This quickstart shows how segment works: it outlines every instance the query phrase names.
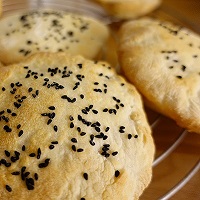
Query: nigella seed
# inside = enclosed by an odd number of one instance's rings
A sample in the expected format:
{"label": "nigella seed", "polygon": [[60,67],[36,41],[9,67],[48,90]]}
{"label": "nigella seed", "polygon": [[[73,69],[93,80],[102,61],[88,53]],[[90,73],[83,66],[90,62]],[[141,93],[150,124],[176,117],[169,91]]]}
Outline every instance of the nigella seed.
{"label": "nigella seed", "polygon": [[77,139],[76,138],[72,138],[71,140],[73,143],[77,143]]}
{"label": "nigella seed", "polygon": [[34,175],[35,180],[38,180],[38,174],[36,172]]}
{"label": "nigella seed", "polygon": [[18,137],[21,137],[23,134],[23,130],[20,130],[18,134]]}
{"label": "nigella seed", "polygon": [[84,99],[84,95],[82,93],[80,96],[81,99]]}
{"label": "nigella seed", "polygon": [[54,149],[55,146],[54,145],[50,145],[49,148],[50,150]]}
{"label": "nigella seed", "polygon": [[81,148],[77,149],[77,152],[81,152],[85,151]]}
{"label": "nigella seed", "polygon": [[52,141],[51,144],[58,144],[58,141]]}
{"label": "nigella seed", "polygon": [[20,175],[20,172],[19,171],[15,171],[15,172],[10,173],[13,175]]}
{"label": "nigella seed", "polygon": [[53,119],[49,119],[47,123],[47,125],[51,124],[52,120]]}
{"label": "nigella seed", "polygon": [[11,113],[12,111],[9,109],[7,109],[7,113]]}
{"label": "nigella seed", "polygon": [[119,153],[116,151],[111,154],[114,156],[115,156]]}
{"label": "nigella seed", "polygon": [[38,166],[39,168],[43,168],[47,167],[50,161],[50,159],[46,159],[44,163],[40,163]]}
{"label": "nigella seed", "polygon": [[80,135],[81,136],[83,136],[87,134],[85,132],[81,132]]}
{"label": "nigella seed", "polygon": [[10,152],[9,152],[6,150],[4,151],[6,156],[9,157],[10,157]]}
{"label": "nigella seed", "polygon": [[24,177],[28,177],[30,174],[30,172],[25,172],[24,175]]}
{"label": "nigella seed", "polygon": [[72,150],[75,151],[76,151],[76,146],[74,145],[72,145]]}
{"label": "nigella seed", "polygon": [[4,151],[6,156],[9,157],[10,157],[10,152],[6,150]]}
{"label": "nigella seed", "polygon": [[132,134],[128,134],[128,139],[131,139],[132,138]]}
{"label": "nigella seed", "polygon": [[29,154],[30,157],[35,157],[37,155],[34,153]]}
{"label": "nigella seed", "polygon": [[50,106],[49,109],[51,110],[55,110],[55,107],[54,106]]}
{"label": "nigella seed", "polygon": [[115,172],[115,177],[119,177],[120,173],[117,169]]}
{"label": "nigella seed", "polygon": [[37,159],[40,159],[41,155],[41,150],[42,149],[38,148],[37,153]]}
{"label": "nigella seed", "polygon": [[8,185],[6,185],[6,189],[8,192],[12,192],[12,188]]}
{"label": "nigella seed", "polygon": [[72,121],[70,124],[70,128],[74,128],[74,125]]}
{"label": "nigella seed", "polygon": [[86,173],[84,173],[83,176],[85,180],[88,180],[88,174]]}
{"label": "nigella seed", "polygon": [[54,131],[57,132],[58,130],[58,128],[55,124],[54,129]]}
{"label": "nigella seed", "polygon": [[134,138],[138,138],[138,135],[135,135]]}
{"label": "nigella seed", "polygon": [[22,151],[25,151],[25,145],[22,146]]}
{"label": "nigella seed", "polygon": [[179,79],[182,79],[182,76],[175,76]]}
{"label": "nigella seed", "polygon": [[70,115],[69,117],[70,121],[73,121],[74,120],[73,116]]}
{"label": "nigella seed", "polygon": [[108,132],[110,128],[108,127],[106,127],[105,132]]}

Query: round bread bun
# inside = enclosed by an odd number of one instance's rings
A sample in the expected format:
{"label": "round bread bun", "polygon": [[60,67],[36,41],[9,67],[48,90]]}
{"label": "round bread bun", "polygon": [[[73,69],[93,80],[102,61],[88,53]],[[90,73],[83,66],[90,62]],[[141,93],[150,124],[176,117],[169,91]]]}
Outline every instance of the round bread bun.
{"label": "round bread bun", "polygon": [[121,27],[119,39],[119,59],[125,75],[136,87],[145,98],[146,100],[146,104],[157,111],[175,120],[178,124],[180,126],[192,132],[200,133],[200,91],[200,36],[183,27],[181,27],[170,22],[157,20],[149,18],[144,18],[137,20],[128,22]]}
{"label": "round bread bun", "polygon": [[144,15],[149,13],[155,9],[161,4],[161,0],[92,0],[100,4],[107,12],[116,17],[120,19],[127,19],[136,18]]}
{"label": "round bread bun", "polygon": [[151,180],[152,172],[152,163],[154,155],[154,145],[150,129],[143,108],[140,96],[135,88],[115,73],[107,63],[89,61],[80,56],[73,57],[64,53],[41,53],[33,56],[22,63],[0,68],[0,115],[1,119],[0,124],[0,158],[1,162],[0,169],[0,199],[10,199],[14,200],[25,199],[33,200],[37,199],[44,200],[48,199],[57,200],[71,199],[102,200],[120,199],[127,200],[138,199]]}
{"label": "round bread bun", "polygon": [[50,10],[43,9],[38,11],[29,11],[15,14],[4,17],[0,22],[0,61],[6,64],[11,64],[22,61],[25,58],[35,53],[40,52],[68,52],[74,55],[81,55],[87,58],[92,59],[98,56],[98,55],[103,48],[106,41],[109,35],[109,31],[106,25],[99,21],[95,19],[88,17],[76,14],[74,14],[62,11]]}

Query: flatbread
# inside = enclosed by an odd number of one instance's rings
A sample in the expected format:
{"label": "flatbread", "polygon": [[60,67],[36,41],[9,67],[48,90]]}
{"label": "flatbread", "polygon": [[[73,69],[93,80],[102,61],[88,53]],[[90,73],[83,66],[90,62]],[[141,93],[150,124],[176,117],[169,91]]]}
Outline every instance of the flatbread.
{"label": "flatbread", "polygon": [[185,128],[189,131],[200,133],[200,50],[200,37],[192,31],[169,22],[146,18],[128,22],[121,27],[119,39],[119,59],[125,75],[136,87],[144,97],[148,105],[157,111],[175,120],[181,127]]}

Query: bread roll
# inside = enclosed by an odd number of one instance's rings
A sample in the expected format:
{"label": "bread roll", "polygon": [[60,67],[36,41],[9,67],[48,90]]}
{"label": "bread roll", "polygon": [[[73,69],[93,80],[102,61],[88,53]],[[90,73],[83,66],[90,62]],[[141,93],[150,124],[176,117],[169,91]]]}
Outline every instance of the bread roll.
{"label": "bread roll", "polygon": [[8,64],[19,62],[25,58],[35,53],[40,52],[69,52],[74,55],[81,55],[87,58],[91,59],[96,57],[103,47],[109,35],[108,28],[104,24],[100,22],[95,19],[80,15],[68,13],[63,11],[47,10],[40,10],[38,11],[29,11],[21,13],[14,14],[6,17],[0,20],[0,59],[3,63]]}
{"label": "bread roll", "polygon": [[180,126],[187,129],[188,131],[200,133],[200,91],[200,36],[188,29],[181,27],[170,22],[157,20],[149,18],[144,18],[138,20],[127,22],[121,27],[119,39],[119,59],[125,75],[137,88],[145,98],[148,105],[157,111],[175,120],[178,124]]}
{"label": "bread roll", "polygon": [[120,19],[127,19],[136,18],[143,15],[147,14],[152,11],[160,5],[161,1],[162,0],[92,0],[98,3],[105,8],[107,12],[116,17]]}
{"label": "bread roll", "polygon": [[35,55],[22,63],[0,68],[0,118],[0,132],[1,136],[0,145],[0,158],[1,162],[0,169],[0,199],[8,199],[17,200],[26,199],[33,200],[37,199],[42,200],[50,199],[55,200],[103,200],[119,199],[128,200],[138,199],[151,180],[154,151],[154,146],[150,129],[143,108],[140,96],[135,88],[114,72],[107,63],[89,61],[79,56],[73,57],[64,53],[44,53]]}

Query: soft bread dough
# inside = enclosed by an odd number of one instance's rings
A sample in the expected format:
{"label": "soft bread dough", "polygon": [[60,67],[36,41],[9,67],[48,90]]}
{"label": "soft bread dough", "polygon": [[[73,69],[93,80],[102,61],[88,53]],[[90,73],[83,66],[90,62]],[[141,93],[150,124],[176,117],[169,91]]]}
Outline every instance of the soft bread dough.
{"label": "soft bread dough", "polygon": [[127,19],[136,18],[140,16],[142,16],[149,13],[155,9],[160,5],[161,1],[162,0],[92,0],[98,3],[105,8],[107,12],[118,18],[123,19]]}
{"label": "soft bread dough", "polygon": [[90,61],[79,56],[73,57],[64,53],[42,53],[33,56],[22,63],[5,67],[0,67],[0,133],[1,137],[0,144],[0,199],[23,200],[27,199],[32,200],[38,199],[43,200],[49,199],[54,200],[78,200],[82,199],[91,200],[109,200],[118,199],[129,200],[138,199],[151,180],[152,170],[152,163],[155,151],[150,129],[143,108],[140,96],[135,88],[115,73],[107,63]]}
{"label": "soft bread dough", "polygon": [[173,119],[181,126],[190,131],[200,133],[200,50],[200,37],[196,34],[186,28],[180,27],[171,23],[147,18],[137,20],[128,22],[121,27],[119,35],[119,59],[125,75],[131,83],[132,82],[145,98],[148,105],[152,108]]}
{"label": "soft bread dough", "polygon": [[103,48],[106,41],[109,35],[109,31],[107,27],[102,23],[94,19],[85,16],[69,13],[62,11],[49,10],[43,9],[45,10],[33,11],[29,11],[21,13],[14,14],[6,17],[0,20],[0,59],[3,63],[8,64],[19,62],[25,58],[35,53],[40,52],[69,52],[74,55],[81,55],[87,58],[92,59],[96,57]]}

